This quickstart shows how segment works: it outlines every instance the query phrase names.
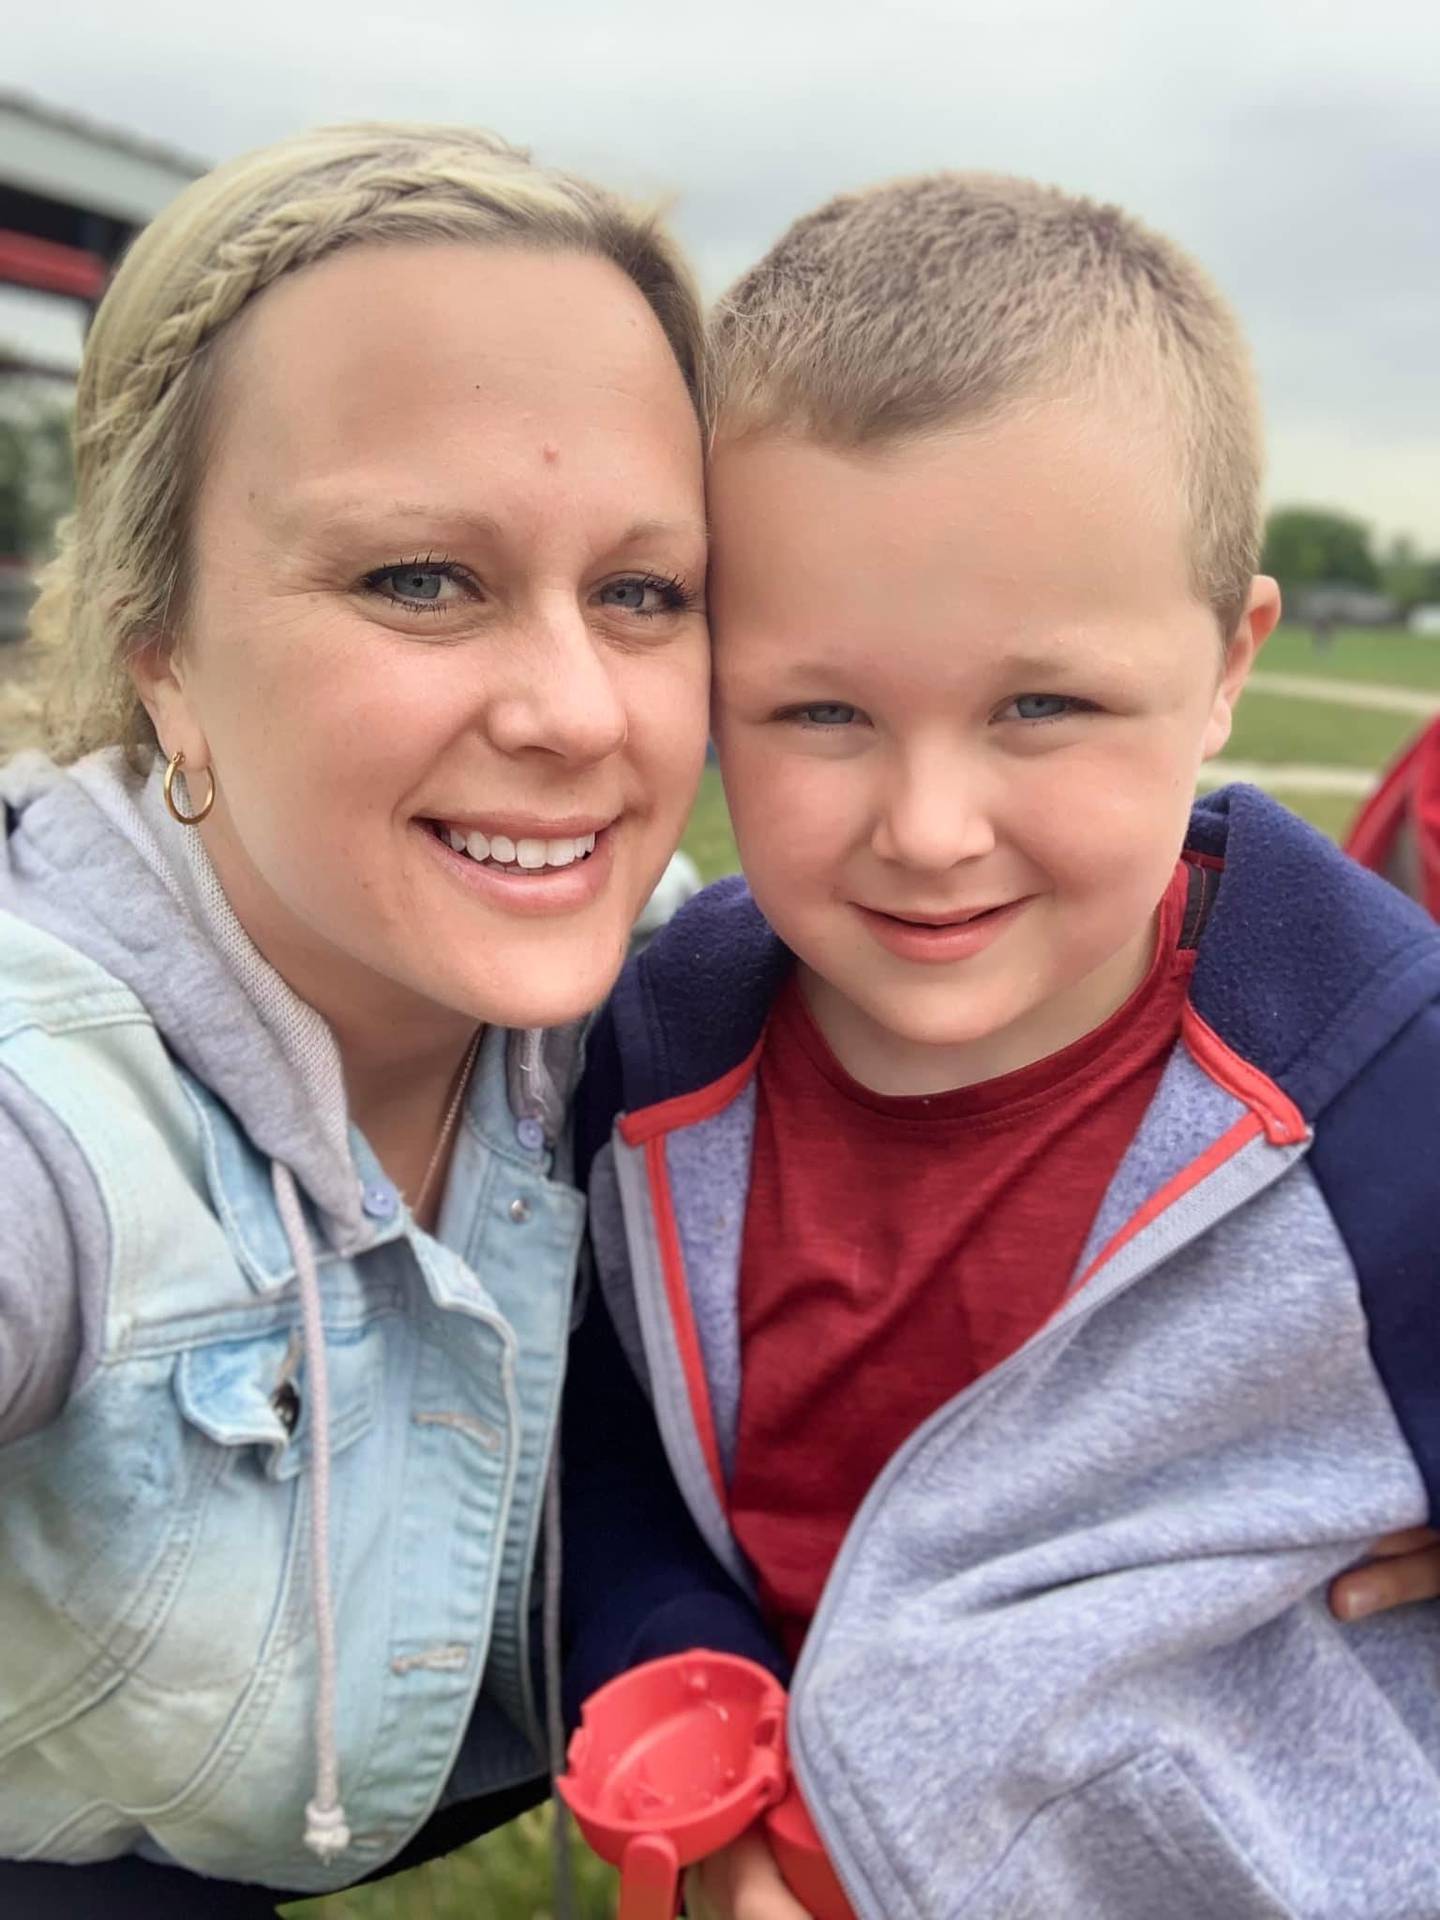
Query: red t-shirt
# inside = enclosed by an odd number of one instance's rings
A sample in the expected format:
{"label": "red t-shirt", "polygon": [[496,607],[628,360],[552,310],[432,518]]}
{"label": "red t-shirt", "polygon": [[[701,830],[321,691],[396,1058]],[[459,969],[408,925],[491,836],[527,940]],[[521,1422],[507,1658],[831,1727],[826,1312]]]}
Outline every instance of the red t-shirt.
{"label": "red t-shirt", "polygon": [[762,1605],[792,1657],[802,1642],[838,1548],[872,1481],[901,1444],[929,1415],[1025,1342],[1062,1300],[1103,1195],[1150,1102],[1176,1037],[1195,954],[1179,947],[1188,873],[1182,862],[1160,908],[1155,959],[1136,993],[1102,1026],[1053,1056],[991,1081],[932,1096],[894,1097],[871,1092],[846,1074],[812,1020],[793,977],[777,999],[758,1067],[756,1130],[740,1278],[741,1395],[729,1507],[734,1532],[757,1573]]}

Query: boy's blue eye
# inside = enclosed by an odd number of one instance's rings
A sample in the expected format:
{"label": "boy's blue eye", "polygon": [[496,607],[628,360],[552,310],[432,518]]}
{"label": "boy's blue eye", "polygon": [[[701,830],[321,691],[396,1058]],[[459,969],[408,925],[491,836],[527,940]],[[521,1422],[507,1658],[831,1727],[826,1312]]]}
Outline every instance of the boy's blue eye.
{"label": "boy's blue eye", "polygon": [[1016,697],[1012,704],[1019,718],[1023,720],[1044,720],[1056,718],[1078,708],[1079,703],[1067,696],[1035,694],[1027,694]]}
{"label": "boy's blue eye", "polygon": [[820,727],[846,727],[857,717],[857,711],[853,706],[842,703],[816,703],[797,710],[797,717],[808,724]]}

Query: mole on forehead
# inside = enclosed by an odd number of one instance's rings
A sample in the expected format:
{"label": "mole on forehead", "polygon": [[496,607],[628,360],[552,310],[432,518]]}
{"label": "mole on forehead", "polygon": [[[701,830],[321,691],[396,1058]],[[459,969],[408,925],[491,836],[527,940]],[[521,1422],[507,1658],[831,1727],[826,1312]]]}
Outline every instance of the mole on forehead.
{"label": "mole on forehead", "polygon": [[546,463],[552,464],[558,461],[560,454],[560,448],[555,443],[545,442],[542,447],[542,456]]}

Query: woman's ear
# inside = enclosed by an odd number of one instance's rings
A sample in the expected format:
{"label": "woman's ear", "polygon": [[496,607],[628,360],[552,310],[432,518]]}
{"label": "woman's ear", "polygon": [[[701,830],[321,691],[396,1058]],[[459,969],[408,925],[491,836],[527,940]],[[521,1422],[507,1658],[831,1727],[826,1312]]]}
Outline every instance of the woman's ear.
{"label": "woman's ear", "polygon": [[1242,615],[1226,644],[1224,660],[1204,736],[1201,758],[1208,759],[1219,753],[1229,740],[1235,707],[1260,649],[1280,619],[1281,603],[1278,583],[1266,576],[1254,576]]}
{"label": "woman's ear", "polygon": [[194,772],[210,767],[208,742],[187,693],[183,660],[174,645],[155,635],[142,640],[129,655],[127,668],[167,759],[177,751],[184,752],[186,767]]}

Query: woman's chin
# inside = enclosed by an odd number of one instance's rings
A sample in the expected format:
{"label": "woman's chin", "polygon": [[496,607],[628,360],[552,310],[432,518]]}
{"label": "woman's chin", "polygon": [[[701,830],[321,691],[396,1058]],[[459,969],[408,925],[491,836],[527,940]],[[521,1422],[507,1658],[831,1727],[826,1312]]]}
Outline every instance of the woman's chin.
{"label": "woman's chin", "polygon": [[607,997],[623,964],[628,943],[625,936],[590,940],[579,954],[572,945],[568,953],[532,953],[512,968],[487,969],[483,979],[458,982],[437,997],[488,1024],[515,1029],[565,1026],[592,1013]]}

